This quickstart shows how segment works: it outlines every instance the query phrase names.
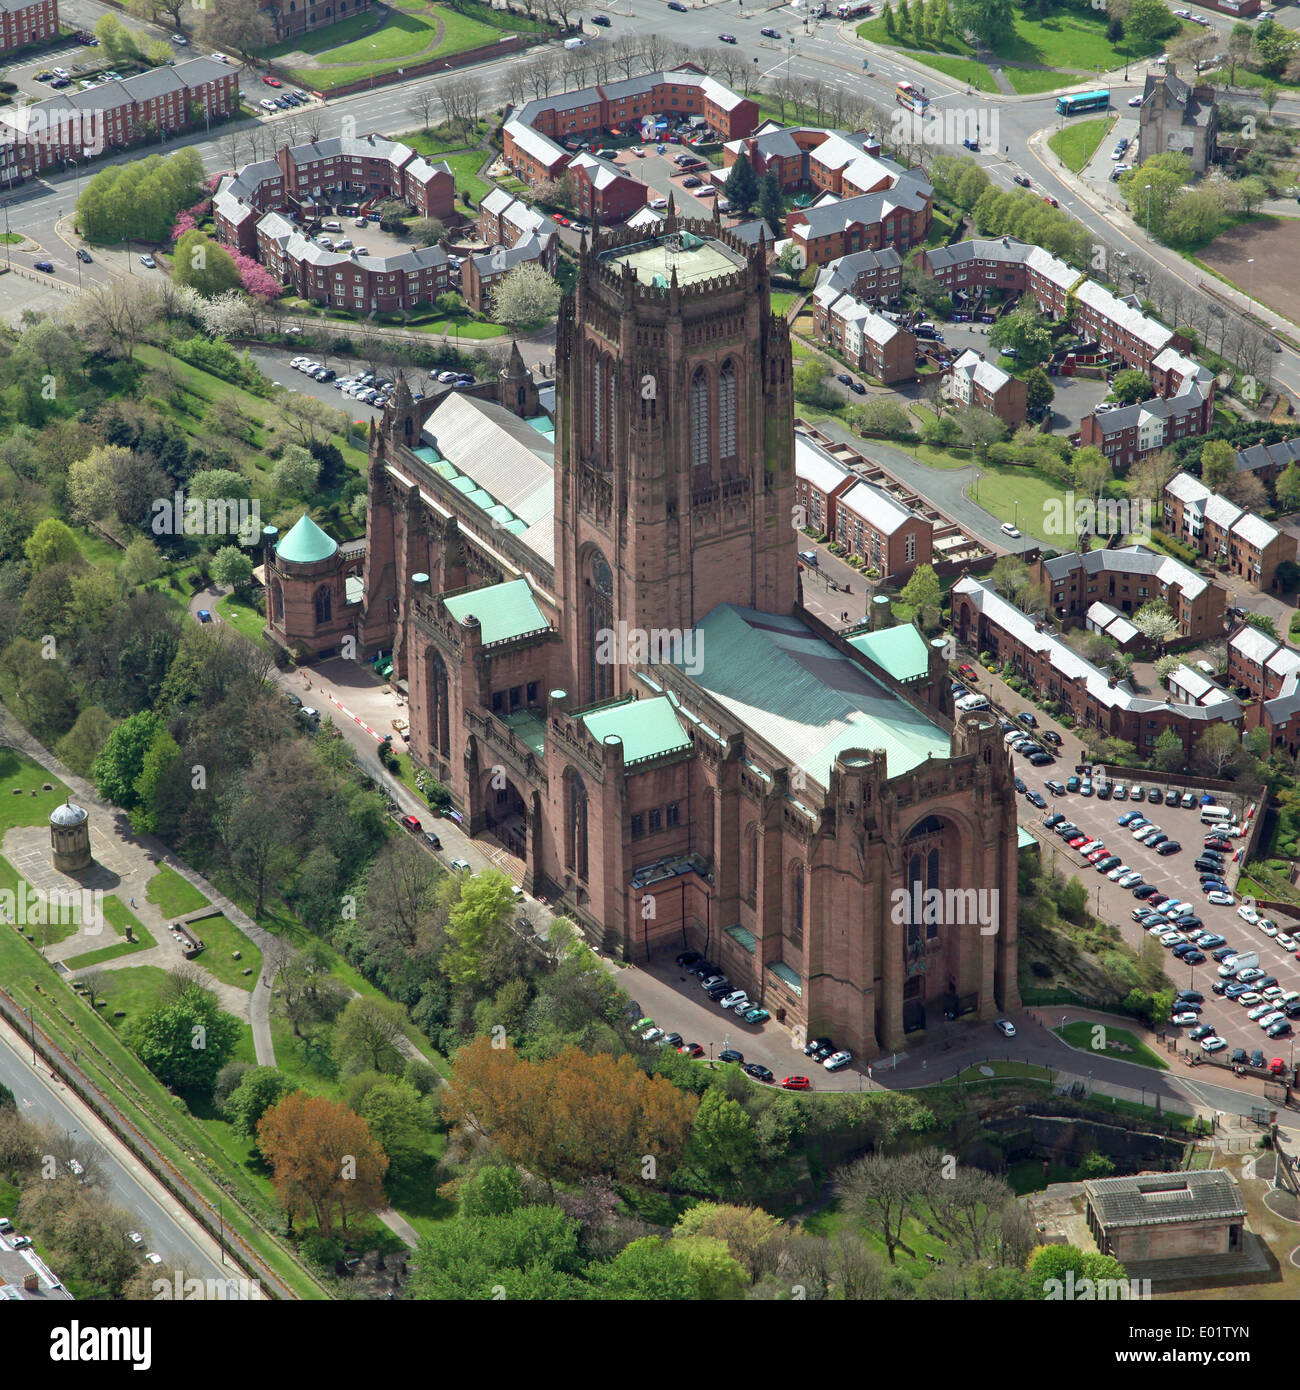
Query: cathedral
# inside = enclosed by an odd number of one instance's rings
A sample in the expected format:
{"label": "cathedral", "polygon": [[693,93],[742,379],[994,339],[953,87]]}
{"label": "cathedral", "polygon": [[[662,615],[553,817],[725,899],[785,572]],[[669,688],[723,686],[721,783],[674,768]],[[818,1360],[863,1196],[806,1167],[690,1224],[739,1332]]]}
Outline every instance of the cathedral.
{"label": "cathedral", "polygon": [[936,1017],[1017,1009],[1016,819],[1009,761],[989,713],[954,716],[944,645],[876,613],[856,631],[835,632],[802,607],[797,553],[791,344],[786,319],[772,313],[764,254],[712,222],[679,220],[673,208],[655,229],[597,231],[582,246],[577,286],[560,307],[554,413],[547,413],[516,348],[491,386],[416,402],[401,382],[370,442],[366,542],[340,547],[307,518],[267,546],[268,631],[302,659],[355,650],[409,695],[411,756],[445,785],[468,832],[493,836],[524,862],[524,886],[573,917],[595,945],[628,961],[698,949],[787,1026],[831,1035],[865,1059],[895,1051]]}

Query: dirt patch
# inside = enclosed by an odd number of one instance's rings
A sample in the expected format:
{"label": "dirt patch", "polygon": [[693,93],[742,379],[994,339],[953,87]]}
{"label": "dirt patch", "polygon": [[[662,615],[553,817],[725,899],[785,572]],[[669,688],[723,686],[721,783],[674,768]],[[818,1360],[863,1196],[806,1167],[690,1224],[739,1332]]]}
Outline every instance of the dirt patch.
{"label": "dirt patch", "polygon": [[[1285,220],[1244,224],[1220,236],[1200,254],[1200,259],[1249,295],[1253,291],[1256,301],[1267,305],[1294,322],[1300,318],[1300,282],[1294,277],[1297,237],[1295,221]],[[1252,257],[1255,263],[1252,268],[1247,263]]]}

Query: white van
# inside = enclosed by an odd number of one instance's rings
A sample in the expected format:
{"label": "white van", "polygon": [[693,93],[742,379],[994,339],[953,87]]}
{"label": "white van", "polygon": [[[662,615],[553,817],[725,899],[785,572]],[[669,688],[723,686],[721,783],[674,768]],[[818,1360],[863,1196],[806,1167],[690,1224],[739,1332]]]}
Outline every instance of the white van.
{"label": "white van", "polygon": [[582,38],[571,38],[564,40],[563,47],[567,50],[575,50],[586,46],[587,41]]}
{"label": "white van", "polygon": [[987,696],[982,694],[972,694],[961,698],[956,701],[956,708],[963,712],[971,712],[989,708],[990,702]]}
{"label": "white van", "polygon": [[1226,807],[1212,804],[1202,806],[1200,812],[1200,820],[1202,824],[1211,825],[1219,825],[1231,820],[1232,812]]}

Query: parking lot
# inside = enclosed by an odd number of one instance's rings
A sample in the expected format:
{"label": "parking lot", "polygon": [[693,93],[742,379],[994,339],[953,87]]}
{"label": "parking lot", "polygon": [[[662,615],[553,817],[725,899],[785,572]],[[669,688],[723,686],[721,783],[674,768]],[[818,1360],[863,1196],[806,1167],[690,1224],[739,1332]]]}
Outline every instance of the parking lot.
{"label": "parking lot", "polygon": [[[1212,905],[1200,886],[1194,863],[1213,827],[1201,824],[1199,806],[1189,809],[1142,801],[1106,799],[1074,793],[1054,796],[1045,786],[1047,779],[1063,782],[1075,772],[1061,763],[1035,768],[1013,753],[1013,767],[1028,789],[1042,795],[1048,806],[1035,814],[1038,821],[1060,812],[1082,832],[1102,841],[1108,850],[1160,892],[1190,904],[1206,929],[1224,937],[1228,946],[1259,953],[1261,967],[1285,991],[1300,990],[1300,960],[1237,913],[1243,902],[1234,892],[1240,866],[1233,862],[1237,849],[1224,853],[1225,879],[1233,893],[1233,905]],[[1212,953],[1201,965],[1188,965],[1169,954],[1164,971],[1176,990],[1197,990],[1205,996],[1200,1015],[1232,1048],[1261,1049],[1267,1057],[1292,1055],[1293,1038],[1269,1039],[1247,1015],[1254,1004],[1244,1007],[1211,991],[1220,976]],[[1047,865],[1067,877],[1076,875],[1089,891],[1089,911],[1118,927],[1126,941],[1139,951],[1148,933],[1131,915],[1144,904],[1091,864],[1050,829],[1038,825]],[[1117,824],[1119,817],[1135,809],[1183,847],[1167,857],[1135,839],[1130,830]],[[1123,784],[1127,789],[1136,784],[1168,790],[1158,779],[1143,778]],[[1224,802],[1237,814],[1244,810],[1239,800]],[[1195,1050],[1198,1044],[1188,1040],[1183,1046]]]}
{"label": "parking lot", "polygon": [[715,198],[698,198],[698,190],[685,187],[687,177],[701,178],[701,188],[707,184],[710,167],[704,158],[705,167],[689,171],[681,169],[673,162],[676,155],[694,152],[679,144],[666,144],[663,156],[656,153],[659,147],[653,143],[636,146],[644,150],[643,156],[637,156],[629,149],[620,150],[614,162],[630,176],[644,183],[653,192],[649,200],[652,204],[657,199],[666,200],[671,192],[678,211],[688,217],[713,217]]}

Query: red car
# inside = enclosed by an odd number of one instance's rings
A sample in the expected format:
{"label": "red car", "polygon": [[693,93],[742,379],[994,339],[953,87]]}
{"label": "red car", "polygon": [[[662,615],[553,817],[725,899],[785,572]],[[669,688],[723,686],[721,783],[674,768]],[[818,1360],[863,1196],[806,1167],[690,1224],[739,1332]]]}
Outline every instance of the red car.
{"label": "red car", "polygon": [[565,226],[569,226],[570,222],[568,218],[562,215],[557,214],[554,219],[556,221],[561,225]]}
{"label": "red car", "polygon": [[422,828],[420,820],[412,815],[406,815],[400,818],[400,824],[409,831],[413,832],[420,832]]}
{"label": "red car", "polygon": [[1059,203],[1057,199],[1049,195],[1044,195],[1043,200],[1044,201],[1054,208],[1059,208]]}
{"label": "red car", "polygon": [[1104,845],[1095,850],[1091,851],[1086,857],[1089,862],[1094,864],[1107,856],[1109,852]]}
{"label": "red car", "polygon": [[679,1053],[696,1058],[703,1056],[703,1048],[697,1043],[689,1042],[691,1043],[685,1043],[678,1048]]}
{"label": "red car", "polygon": [[1073,848],[1077,848],[1086,843],[1090,837],[1084,834],[1080,834],[1070,838],[1068,842],[1069,846]]}
{"label": "red car", "polygon": [[790,1090],[797,1090],[804,1091],[812,1089],[809,1079],[804,1076],[791,1076],[786,1078],[780,1083],[782,1088]]}
{"label": "red car", "polygon": [[283,85],[280,80],[274,77],[268,75],[263,78],[264,84],[274,88],[279,88]]}
{"label": "red car", "polygon": [[1226,840],[1215,837],[1207,837],[1204,842],[1204,848],[1224,852],[1229,851],[1234,847]]}
{"label": "red car", "polygon": [[960,674],[968,678],[976,678],[977,674],[976,670],[970,664],[961,664],[958,668]]}

